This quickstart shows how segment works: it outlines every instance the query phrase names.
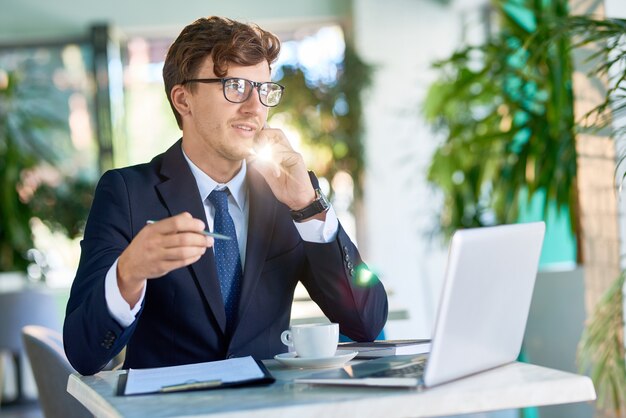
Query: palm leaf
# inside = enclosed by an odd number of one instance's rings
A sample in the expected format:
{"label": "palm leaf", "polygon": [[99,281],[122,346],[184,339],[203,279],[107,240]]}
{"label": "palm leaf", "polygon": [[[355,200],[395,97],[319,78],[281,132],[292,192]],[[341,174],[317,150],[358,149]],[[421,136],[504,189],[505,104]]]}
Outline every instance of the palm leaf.
{"label": "palm leaf", "polygon": [[586,326],[579,344],[578,355],[580,371],[584,373],[589,372],[597,389],[598,396],[598,405],[605,408],[612,408],[619,417],[626,406],[626,368],[624,360],[623,321],[622,317],[623,301],[622,290],[624,286],[625,275],[623,272],[603,296],[597,305]]}

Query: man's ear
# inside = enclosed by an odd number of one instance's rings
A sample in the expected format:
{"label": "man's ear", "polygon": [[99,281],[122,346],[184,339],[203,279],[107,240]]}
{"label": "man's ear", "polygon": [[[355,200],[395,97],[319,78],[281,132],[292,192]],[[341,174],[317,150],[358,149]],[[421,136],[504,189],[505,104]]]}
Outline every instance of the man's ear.
{"label": "man's ear", "polygon": [[189,105],[187,101],[187,96],[188,92],[186,90],[182,85],[178,84],[173,87],[170,93],[172,103],[181,116],[188,114],[191,110]]}

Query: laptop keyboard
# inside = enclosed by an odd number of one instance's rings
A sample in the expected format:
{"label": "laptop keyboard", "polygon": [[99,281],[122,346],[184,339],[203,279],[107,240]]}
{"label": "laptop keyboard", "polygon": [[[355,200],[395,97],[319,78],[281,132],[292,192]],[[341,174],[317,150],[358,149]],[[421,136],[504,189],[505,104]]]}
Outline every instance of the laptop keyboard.
{"label": "laptop keyboard", "polygon": [[371,374],[369,377],[397,377],[416,378],[420,378],[423,376],[426,362],[425,359],[417,363],[410,363],[405,366],[402,366],[395,368],[388,369]]}

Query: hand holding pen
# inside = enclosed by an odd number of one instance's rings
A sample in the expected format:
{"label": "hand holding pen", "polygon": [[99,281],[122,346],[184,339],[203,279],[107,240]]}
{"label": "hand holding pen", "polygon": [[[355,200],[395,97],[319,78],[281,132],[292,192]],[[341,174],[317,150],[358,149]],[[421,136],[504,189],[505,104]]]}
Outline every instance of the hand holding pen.
{"label": "hand holding pen", "polygon": [[140,230],[122,253],[118,259],[117,272],[118,285],[123,297],[131,307],[139,300],[147,279],[159,278],[174,270],[195,263],[205,253],[207,248],[213,246],[215,237],[205,235],[205,222],[194,218],[189,213],[185,212],[156,222],[150,223]]}
{"label": "hand holding pen", "polygon": [[[213,232],[211,232],[207,230],[202,230],[201,233],[206,236],[211,237],[215,239],[222,240],[231,240],[232,238],[228,236],[221,234]],[[158,221],[152,220],[148,220],[147,219],[146,224],[153,224],[157,222]]]}

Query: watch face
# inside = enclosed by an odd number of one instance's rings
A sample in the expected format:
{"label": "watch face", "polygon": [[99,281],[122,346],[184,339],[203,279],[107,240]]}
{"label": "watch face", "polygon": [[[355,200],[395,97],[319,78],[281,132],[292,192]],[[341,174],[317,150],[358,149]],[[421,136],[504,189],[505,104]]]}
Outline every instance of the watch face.
{"label": "watch face", "polygon": [[318,191],[318,200],[324,210],[328,209],[330,205],[330,203],[325,195],[320,191]]}
{"label": "watch face", "polygon": [[317,196],[316,200],[306,207],[300,210],[296,211],[291,211],[292,218],[297,221],[303,220],[325,211],[329,208],[330,204],[328,200],[324,194],[318,189],[315,190]]}

